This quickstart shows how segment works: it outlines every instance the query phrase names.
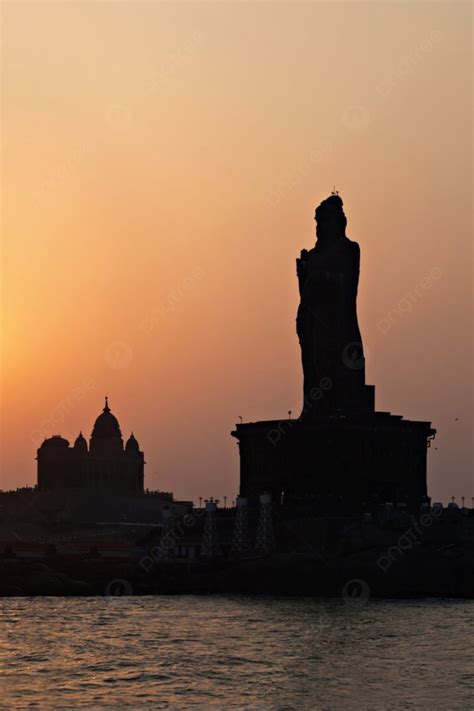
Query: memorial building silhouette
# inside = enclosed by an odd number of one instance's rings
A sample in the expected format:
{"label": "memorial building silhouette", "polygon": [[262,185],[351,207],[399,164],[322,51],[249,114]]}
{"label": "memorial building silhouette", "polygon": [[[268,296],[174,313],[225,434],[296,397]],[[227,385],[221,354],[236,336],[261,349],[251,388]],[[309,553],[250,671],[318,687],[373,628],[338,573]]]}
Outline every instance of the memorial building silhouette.
{"label": "memorial building silhouette", "polygon": [[42,492],[56,492],[66,490],[75,490],[82,493],[94,493],[116,495],[131,495],[136,496],[144,493],[144,454],[140,450],[138,442],[132,433],[124,446],[120,425],[116,417],[112,414],[106,397],[102,413],[96,419],[91,436],[89,446],[81,431],[71,448],[69,441],[58,435],[45,439],[37,451],[37,489]]}

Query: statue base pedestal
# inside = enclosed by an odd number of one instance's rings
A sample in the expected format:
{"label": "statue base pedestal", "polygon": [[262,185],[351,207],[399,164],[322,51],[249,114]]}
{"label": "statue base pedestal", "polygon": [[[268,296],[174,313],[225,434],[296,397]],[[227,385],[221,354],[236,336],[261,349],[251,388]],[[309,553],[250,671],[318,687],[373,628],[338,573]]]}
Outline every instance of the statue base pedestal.
{"label": "statue base pedestal", "polygon": [[405,420],[400,416],[382,412],[374,412],[365,414],[314,418],[309,422],[298,420],[277,420],[238,424],[232,434],[239,441],[240,459],[240,495],[248,498],[250,504],[258,502],[261,493],[269,492],[275,505],[305,504],[319,514],[354,513],[374,510],[387,501],[406,503],[409,511],[418,511],[422,497],[427,495],[426,471],[427,448],[436,432],[429,422]]}

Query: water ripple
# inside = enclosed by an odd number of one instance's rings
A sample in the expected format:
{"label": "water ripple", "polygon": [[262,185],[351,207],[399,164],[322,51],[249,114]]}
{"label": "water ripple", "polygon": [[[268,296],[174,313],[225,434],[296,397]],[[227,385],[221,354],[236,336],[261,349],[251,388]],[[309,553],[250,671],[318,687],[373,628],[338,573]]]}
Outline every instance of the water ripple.
{"label": "water ripple", "polygon": [[11,709],[136,708],[184,710],[227,709],[282,711],[325,709],[368,709],[473,708],[474,685],[473,602],[437,600],[421,601],[371,601],[366,605],[353,607],[338,601],[260,598],[172,596],[168,597],[95,598],[12,598],[0,600],[0,707]]}

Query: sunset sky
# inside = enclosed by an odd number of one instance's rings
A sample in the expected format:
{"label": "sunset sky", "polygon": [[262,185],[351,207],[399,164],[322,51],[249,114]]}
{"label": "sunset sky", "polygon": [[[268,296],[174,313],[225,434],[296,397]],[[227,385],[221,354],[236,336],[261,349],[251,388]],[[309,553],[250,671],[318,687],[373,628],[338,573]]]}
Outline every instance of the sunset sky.
{"label": "sunset sky", "polygon": [[376,408],[410,418],[431,420],[439,433],[428,455],[430,494],[437,500],[474,496],[472,445],[473,372],[472,227],[472,11],[471,3],[389,2],[36,2],[3,3],[3,88],[2,423],[1,488],[36,483],[35,452],[44,437],[59,433],[73,441],[80,429],[88,437],[106,395],[126,437],[133,431],[146,455],[146,487],[173,491],[180,498],[236,496],[238,485],[238,448],[230,433],[241,414],[243,421],[284,418],[302,405],[302,376],[295,324],[298,295],[295,261],[301,249],[314,246],[314,208],[336,185],[344,201],[349,236],[361,245],[359,317],[367,355],[367,381],[376,386]]}

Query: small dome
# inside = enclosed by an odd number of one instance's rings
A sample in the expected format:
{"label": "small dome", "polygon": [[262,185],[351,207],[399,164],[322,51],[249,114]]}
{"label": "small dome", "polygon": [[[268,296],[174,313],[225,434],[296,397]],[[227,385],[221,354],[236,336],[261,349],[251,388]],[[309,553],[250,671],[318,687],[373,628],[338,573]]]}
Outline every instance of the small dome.
{"label": "small dome", "polygon": [[41,449],[54,449],[69,448],[69,441],[59,435],[53,435],[52,437],[44,440],[40,448]]}
{"label": "small dome", "polygon": [[135,453],[133,454],[139,453],[139,444],[132,432],[130,438],[128,439],[126,443],[125,450],[127,453]]}
{"label": "small dome", "polygon": [[79,435],[76,439],[74,443],[74,449],[81,452],[85,452],[85,454],[88,450],[87,446],[87,442],[83,435],[81,431]]}

